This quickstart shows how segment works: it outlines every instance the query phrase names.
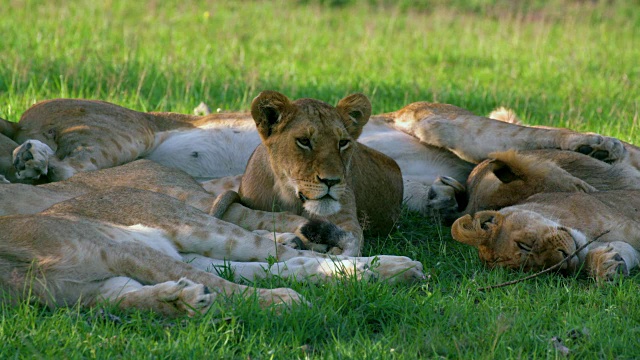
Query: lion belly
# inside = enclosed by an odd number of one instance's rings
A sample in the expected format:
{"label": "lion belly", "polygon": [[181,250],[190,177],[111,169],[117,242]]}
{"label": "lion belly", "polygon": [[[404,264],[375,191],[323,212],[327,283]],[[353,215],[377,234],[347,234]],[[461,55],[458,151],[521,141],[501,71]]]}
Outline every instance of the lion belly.
{"label": "lion belly", "polygon": [[179,169],[199,180],[204,180],[242,174],[245,170],[248,159],[260,141],[257,131],[253,128],[225,128],[194,129],[161,133],[157,137],[159,144],[146,158],[166,166]]}

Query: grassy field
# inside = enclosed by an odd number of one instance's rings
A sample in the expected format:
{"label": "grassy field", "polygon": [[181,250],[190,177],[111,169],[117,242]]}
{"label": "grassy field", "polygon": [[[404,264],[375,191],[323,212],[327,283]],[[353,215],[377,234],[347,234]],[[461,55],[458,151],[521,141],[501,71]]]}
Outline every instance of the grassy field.
{"label": "grassy field", "polygon": [[[40,1],[6,0],[0,7],[0,117],[16,121],[33,102],[56,97],[79,97],[105,100],[138,110],[189,112],[201,101],[225,110],[246,110],[252,98],[264,89],[278,90],[293,98],[314,97],[333,103],[350,92],[363,92],[372,99],[375,112],[391,111],[416,100],[452,103],[483,115],[500,104],[513,108],[526,122],[598,132],[639,144],[640,98],[640,2],[605,2],[476,0],[446,2],[442,0],[400,1],[208,1]],[[314,304],[312,308],[296,307],[280,314],[258,308],[254,301],[238,301],[196,319],[167,320],[147,313],[119,312],[109,308],[82,310],[76,308],[52,310],[28,304],[17,307],[2,306],[0,321],[0,358],[208,358],[279,359],[306,358],[562,358],[566,356],[553,345],[552,338],[560,338],[573,358],[640,358],[640,274],[601,287],[588,279],[551,275],[482,294],[476,288],[518,278],[524,274],[507,271],[488,271],[480,264],[474,250],[451,241],[449,229],[414,214],[406,214],[395,231],[386,237],[368,239],[365,254],[403,254],[421,260],[429,277],[424,283],[409,287],[344,280],[314,286],[276,279],[261,281],[258,286],[292,286]]]}

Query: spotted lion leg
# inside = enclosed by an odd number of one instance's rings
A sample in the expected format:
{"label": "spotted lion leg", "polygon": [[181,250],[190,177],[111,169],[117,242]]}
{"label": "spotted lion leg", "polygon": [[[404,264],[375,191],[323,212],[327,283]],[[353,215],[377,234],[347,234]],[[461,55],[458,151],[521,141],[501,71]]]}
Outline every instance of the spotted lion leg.
{"label": "spotted lion leg", "polygon": [[313,283],[333,278],[341,278],[347,276],[354,276],[359,279],[378,280],[394,283],[411,283],[425,279],[422,264],[407,257],[382,255],[371,257],[347,257],[337,256],[326,258],[299,256],[285,261],[272,263],[262,262],[237,262],[211,259],[197,254],[183,254],[184,261],[201,270],[212,272],[233,279],[234,281],[245,280],[253,281],[275,275],[284,278],[294,278],[298,280]]}
{"label": "spotted lion leg", "polygon": [[[114,252],[103,252],[105,264],[114,274],[129,274],[141,283],[156,284],[156,286],[139,288],[133,283],[133,290],[142,291],[131,293],[126,288],[123,301],[127,301],[132,306],[144,306],[141,302],[150,301],[156,306],[162,307],[161,303],[168,302],[177,308],[179,313],[189,312],[189,308],[205,310],[211,301],[220,296],[236,296],[249,297],[256,296],[261,305],[266,306],[279,303],[289,304],[300,303],[306,303],[302,296],[293,290],[285,288],[263,289],[241,285],[226,280],[214,274],[200,270],[193,266],[168,256],[149,247],[132,242],[119,244],[120,251]],[[101,292],[104,298],[120,300],[117,286],[111,286]],[[121,280],[115,284],[120,285],[120,289],[127,284]],[[160,312],[168,311],[161,307]],[[205,287],[212,293],[207,294]],[[182,279],[177,282],[171,279]],[[151,295],[145,299],[146,293]]]}
{"label": "spotted lion leg", "polygon": [[462,159],[472,163],[478,163],[488,158],[490,153],[512,149],[518,150],[555,149],[577,151],[609,163],[625,161],[629,155],[622,142],[615,138],[589,133],[580,133],[565,129],[557,128],[523,126],[473,115],[464,110],[448,105],[421,103],[408,110],[404,109],[389,115],[393,120],[397,128],[417,138],[426,144],[447,149]]}

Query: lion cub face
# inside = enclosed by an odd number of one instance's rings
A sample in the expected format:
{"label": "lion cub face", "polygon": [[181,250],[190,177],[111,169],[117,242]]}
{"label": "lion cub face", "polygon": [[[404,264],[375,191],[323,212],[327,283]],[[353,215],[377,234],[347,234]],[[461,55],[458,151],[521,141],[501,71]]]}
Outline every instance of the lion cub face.
{"label": "lion cub face", "polygon": [[[585,236],[576,230],[564,227],[534,212],[523,210],[515,210],[504,214],[494,211],[481,211],[472,216],[466,215],[456,220],[452,227],[452,236],[458,241],[478,248],[480,259],[490,267],[500,266],[514,269],[533,270],[542,270],[558,263],[586,242]],[[560,267],[561,271],[568,273],[573,273],[577,270],[581,262],[579,258],[575,256]]]}
{"label": "lion cub face", "polygon": [[305,209],[310,213],[322,216],[327,216],[337,213],[341,208],[340,200],[347,188],[351,160],[358,146],[356,141],[371,114],[371,105],[367,97],[361,94],[355,94],[345,97],[334,107],[321,101],[312,99],[302,99],[291,101],[284,95],[274,91],[264,91],[253,100],[251,111],[263,143],[268,151],[270,164],[276,180],[276,184],[282,198],[290,202],[301,201]]}

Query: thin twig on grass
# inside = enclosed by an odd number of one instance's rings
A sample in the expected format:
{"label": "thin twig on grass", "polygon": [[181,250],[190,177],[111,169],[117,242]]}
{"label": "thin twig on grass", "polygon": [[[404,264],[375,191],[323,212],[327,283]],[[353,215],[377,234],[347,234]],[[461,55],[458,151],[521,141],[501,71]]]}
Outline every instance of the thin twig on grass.
{"label": "thin twig on grass", "polygon": [[572,253],[566,257],[558,263],[552,266],[534,274],[519,279],[485,287],[478,288],[477,291],[483,292],[484,291],[489,291],[498,288],[504,287],[528,280],[537,277],[541,275],[552,271],[558,268],[589,245],[599,239],[603,236],[610,232],[610,230],[607,230],[602,233],[586,243],[579,247]]}

